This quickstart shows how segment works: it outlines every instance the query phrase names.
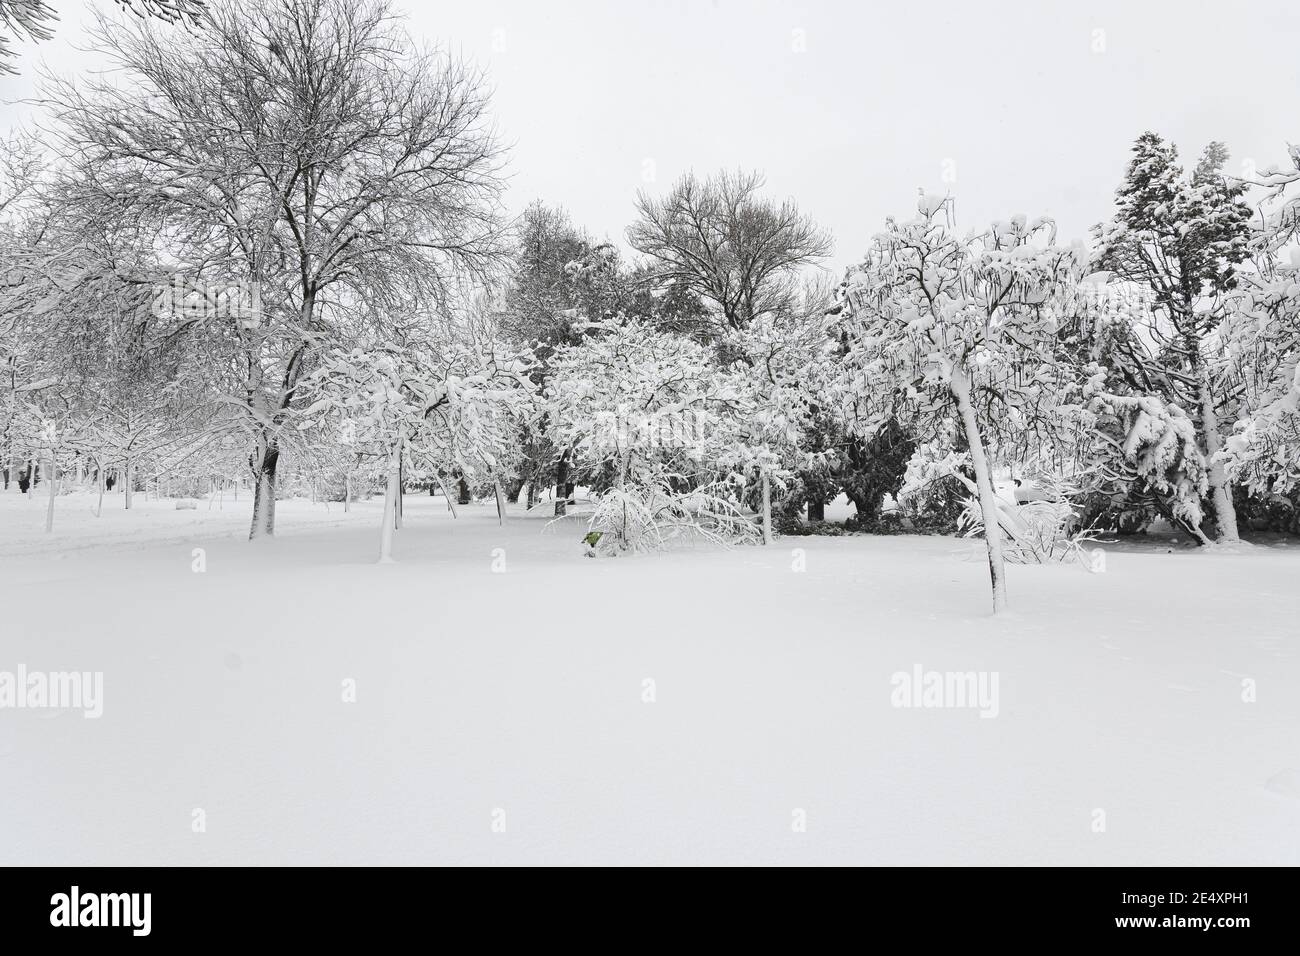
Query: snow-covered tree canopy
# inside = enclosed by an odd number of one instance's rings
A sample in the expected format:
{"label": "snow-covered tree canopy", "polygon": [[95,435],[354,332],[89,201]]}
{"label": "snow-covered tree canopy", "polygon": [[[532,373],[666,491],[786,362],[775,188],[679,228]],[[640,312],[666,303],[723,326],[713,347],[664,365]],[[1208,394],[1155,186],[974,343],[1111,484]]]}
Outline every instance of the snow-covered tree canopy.
{"label": "snow-covered tree canopy", "polygon": [[1300,486],[1300,249],[1288,248],[1262,272],[1249,276],[1236,300],[1236,310],[1224,328],[1222,377],[1241,388],[1243,411],[1222,455],[1231,476],[1257,492],[1290,492]]}
{"label": "snow-covered tree canopy", "polygon": [[524,357],[485,347],[451,326],[440,337],[402,348],[390,342],[330,352],[308,380],[304,391],[314,399],[302,413],[299,429],[332,428],[333,441],[354,447],[358,453],[383,456],[404,451],[416,467],[455,470],[466,475],[488,478],[508,472],[513,467],[518,429],[533,413],[533,388],[527,374],[530,367]]}
{"label": "snow-covered tree canopy", "polygon": [[688,529],[719,539],[749,536],[754,531],[738,510],[750,469],[777,469],[781,463],[772,448],[783,426],[765,406],[744,366],[719,367],[711,350],[696,341],[654,328],[637,318],[619,317],[586,325],[581,343],[558,347],[549,360],[551,372],[543,400],[555,445],[569,450],[578,465],[600,476],[598,484],[609,491],[601,502],[625,510],[631,503],[643,521],[635,531],[620,523],[612,530],[626,547],[643,547],[647,536],[658,538]]}
{"label": "snow-covered tree canopy", "polygon": [[619,478],[653,463],[671,463],[682,471],[710,470],[738,449],[749,400],[746,379],[732,370],[717,368],[709,351],[698,343],[653,329],[638,319],[621,317],[587,324],[582,343],[558,347],[550,360],[552,375],[544,397],[557,444],[573,449],[578,460],[589,467],[611,467]]}
{"label": "snow-covered tree canopy", "polygon": [[1051,221],[1028,222],[1022,215],[993,225],[987,231],[960,238],[946,220],[951,204],[942,197],[924,197],[918,218],[903,222],[890,220],[862,264],[849,270],[842,287],[841,309],[828,319],[829,395],[836,409],[855,430],[868,436],[894,416],[940,421],[954,413],[953,380],[968,382],[972,403],[981,411],[983,431],[1007,438],[1044,425],[1070,373],[1056,359],[1056,336],[1063,312],[1072,306],[1073,288],[1085,261],[1082,245],[1056,246]]}
{"label": "snow-covered tree canopy", "polygon": [[1288,145],[1288,166],[1271,165],[1245,181],[1246,185],[1261,186],[1265,192],[1259,201],[1260,214],[1255,220],[1257,244],[1274,251],[1300,240],[1300,145]]}

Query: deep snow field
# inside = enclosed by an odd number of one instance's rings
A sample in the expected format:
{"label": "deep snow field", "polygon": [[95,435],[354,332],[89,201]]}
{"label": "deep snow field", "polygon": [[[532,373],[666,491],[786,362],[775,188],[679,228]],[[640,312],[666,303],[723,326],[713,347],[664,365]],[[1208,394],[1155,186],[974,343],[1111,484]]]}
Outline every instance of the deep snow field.
{"label": "deep snow field", "polygon": [[[354,507],[281,501],[275,541],[248,543],[249,498],[186,512],[140,494],[130,514],[111,493],[98,520],[89,495],[59,497],[54,535],[44,534],[44,496],[28,502],[13,491],[0,495],[0,671],[103,671],[103,716],[89,720],[78,710],[0,709],[0,864],[1300,864],[1300,547],[1272,541],[1233,554],[1196,551],[1160,540],[1108,547],[1105,574],[1070,566],[1010,568],[1011,615],[990,617],[986,566],[971,542],[939,537],[784,537],[771,546],[594,560],[583,556],[581,517],[554,524],[515,512],[502,528],[490,502],[463,507],[454,521],[441,499],[410,495],[391,565],[377,565],[379,498]],[[916,669],[998,673],[996,717],[968,708],[896,708],[891,675]]]}

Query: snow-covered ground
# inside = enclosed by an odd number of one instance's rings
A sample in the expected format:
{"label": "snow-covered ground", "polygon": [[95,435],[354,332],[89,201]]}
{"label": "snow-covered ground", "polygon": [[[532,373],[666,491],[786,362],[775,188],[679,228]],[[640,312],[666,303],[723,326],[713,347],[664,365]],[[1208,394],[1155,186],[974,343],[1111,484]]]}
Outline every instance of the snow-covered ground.
{"label": "snow-covered ground", "polygon": [[[501,528],[490,503],[465,506],[454,521],[440,499],[410,496],[392,565],[377,565],[379,499],[354,508],[280,502],[276,541],[247,543],[248,499],[188,512],[141,496],[129,515],[112,494],[98,520],[86,496],[59,497],[55,535],[43,534],[44,501],[0,494],[0,670],[103,672],[103,716],[87,720],[80,711],[0,708],[0,864],[473,863],[1300,864],[1300,547],[1273,542],[1232,554],[1200,552],[1157,541],[1109,549],[1103,575],[1070,566],[1010,569],[1011,615],[990,617],[986,568],[966,541],[920,537],[780,538],[774,546],[597,560],[582,556],[580,518],[557,524],[516,514]],[[898,708],[894,675],[916,671],[997,673],[996,717],[971,708]]]}

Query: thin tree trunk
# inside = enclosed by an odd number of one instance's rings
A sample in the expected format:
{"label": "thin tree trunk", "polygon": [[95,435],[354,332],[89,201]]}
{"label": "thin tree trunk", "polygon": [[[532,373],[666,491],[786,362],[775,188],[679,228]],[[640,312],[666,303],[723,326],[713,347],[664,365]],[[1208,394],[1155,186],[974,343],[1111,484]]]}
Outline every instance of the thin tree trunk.
{"label": "thin tree trunk", "polygon": [[977,488],[983,522],[993,595],[993,608],[995,614],[1006,609],[1007,602],[1002,530],[990,468],[979,431],[974,410],[970,400],[970,380],[964,369],[956,368],[952,374],[950,387],[957,404],[966,436]]}
{"label": "thin tree trunk", "polygon": [[449,511],[452,513],[454,519],[458,517],[450,492],[441,475],[435,473],[436,479],[441,489]]}
{"label": "thin tree trunk", "polygon": [[103,498],[105,490],[105,477],[102,462],[96,461],[96,471],[98,490],[98,497],[96,513],[97,518],[102,516],[102,512]]}
{"label": "thin tree trunk", "polygon": [[399,448],[397,469],[398,479],[397,492],[395,504],[394,521],[394,528],[400,530],[403,524],[404,498],[404,456]]}
{"label": "thin tree trunk", "polygon": [[129,457],[126,457],[124,465],[123,479],[124,497],[124,510],[130,510],[132,506],[132,493],[133,477],[131,461]]}
{"label": "thin tree trunk", "polygon": [[495,495],[499,521],[499,525],[504,525],[505,521],[505,505],[504,494],[499,479],[494,479],[494,483]]}
{"label": "thin tree trunk", "polygon": [[761,473],[762,508],[762,532],[764,545],[771,545],[772,539],[771,505],[770,488],[770,480],[767,470],[763,469]]}
{"label": "thin tree trunk", "polygon": [[57,491],[57,464],[54,451],[50,451],[50,473],[47,477],[48,493],[48,501],[45,532],[51,533],[53,529],[55,502]]}
{"label": "thin tree trunk", "polygon": [[[626,483],[633,458],[633,454],[630,449],[622,454],[616,487],[622,491],[626,491]],[[620,542],[625,547],[629,545],[628,530],[628,513],[626,496],[624,496],[622,507],[622,523],[620,531]],[[567,492],[560,497],[567,499]]]}
{"label": "thin tree trunk", "polygon": [[399,452],[395,450],[389,454],[389,463],[381,527],[381,543],[379,563],[393,563],[392,554],[392,545],[395,527],[397,498],[400,493],[400,465]]}
{"label": "thin tree trunk", "polygon": [[352,494],[351,481],[351,467],[350,464],[345,474],[345,491],[344,512],[349,514]]}
{"label": "thin tree trunk", "polygon": [[556,495],[554,509],[554,516],[564,516],[567,512],[567,494],[569,467],[569,453],[567,449],[562,455],[557,466],[556,479]]}
{"label": "thin tree trunk", "polygon": [[1235,509],[1230,484],[1223,463],[1215,459],[1222,446],[1213,394],[1202,376],[1198,396],[1201,408],[1202,427],[1205,437],[1208,478],[1219,528],[1218,540],[1228,543],[1240,542]]}

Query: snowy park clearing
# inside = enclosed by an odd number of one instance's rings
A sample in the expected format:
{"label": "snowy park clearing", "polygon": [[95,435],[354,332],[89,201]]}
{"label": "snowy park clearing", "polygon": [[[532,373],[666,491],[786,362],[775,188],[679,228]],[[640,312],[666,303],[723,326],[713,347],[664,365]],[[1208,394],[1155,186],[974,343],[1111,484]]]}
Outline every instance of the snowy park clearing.
{"label": "snowy park clearing", "polygon": [[[61,495],[56,535],[43,534],[43,501],[0,495],[1,670],[103,672],[102,716],[88,719],[78,710],[0,711],[0,863],[37,865],[254,864],[1204,864],[1300,864],[1299,547],[1292,541],[1199,551],[1157,536],[1107,548],[1105,574],[1066,565],[1009,567],[1010,612],[992,617],[981,542],[934,536],[779,537],[771,547],[707,548],[593,561],[583,556],[584,519],[511,516],[500,527],[491,501],[461,507],[453,520],[442,499],[409,495],[391,566],[376,564],[380,498],[342,506],[280,501],[276,538],[247,542],[250,500],[188,510],[140,495],[129,514],[111,494],[97,520],[92,495]],[[898,678],[938,671],[997,674],[995,708],[898,706]]]}

